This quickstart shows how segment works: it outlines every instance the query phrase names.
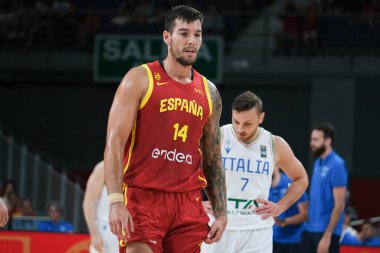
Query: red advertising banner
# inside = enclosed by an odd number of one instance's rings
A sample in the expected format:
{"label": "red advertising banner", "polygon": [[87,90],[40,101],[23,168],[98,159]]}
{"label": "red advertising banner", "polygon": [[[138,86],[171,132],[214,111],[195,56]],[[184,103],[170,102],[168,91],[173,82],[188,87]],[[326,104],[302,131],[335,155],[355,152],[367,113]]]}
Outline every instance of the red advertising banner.
{"label": "red advertising banner", "polygon": [[89,248],[90,240],[89,235],[85,234],[70,234],[54,233],[32,232],[22,232],[0,231],[0,253],[52,253],[50,252],[58,253],[89,253]]}
{"label": "red advertising banner", "polygon": [[[0,253],[52,253],[50,252],[59,253],[89,253],[89,249],[90,239],[88,234],[72,234],[54,233],[32,232],[16,232],[0,231]],[[340,253],[380,253],[380,248],[347,246],[341,246]]]}
{"label": "red advertising banner", "polygon": [[378,247],[365,247],[347,246],[341,246],[340,249],[340,253],[380,253],[380,248]]}

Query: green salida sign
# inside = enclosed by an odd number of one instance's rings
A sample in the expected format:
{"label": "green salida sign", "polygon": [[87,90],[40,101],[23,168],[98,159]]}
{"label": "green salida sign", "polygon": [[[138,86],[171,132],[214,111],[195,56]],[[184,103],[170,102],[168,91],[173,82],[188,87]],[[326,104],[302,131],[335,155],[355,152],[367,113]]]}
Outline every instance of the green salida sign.
{"label": "green salida sign", "polygon": [[[94,52],[94,77],[95,81],[104,82],[120,82],[125,73],[132,67],[136,66],[159,59],[164,59],[167,54],[167,47],[163,42],[161,36],[143,36],[138,35],[134,36],[118,35],[98,35],[96,38]],[[213,82],[218,83],[222,81],[223,49],[223,41],[221,37],[215,36],[209,36],[203,38],[202,46],[198,53],[197,61],[194,68]]]}

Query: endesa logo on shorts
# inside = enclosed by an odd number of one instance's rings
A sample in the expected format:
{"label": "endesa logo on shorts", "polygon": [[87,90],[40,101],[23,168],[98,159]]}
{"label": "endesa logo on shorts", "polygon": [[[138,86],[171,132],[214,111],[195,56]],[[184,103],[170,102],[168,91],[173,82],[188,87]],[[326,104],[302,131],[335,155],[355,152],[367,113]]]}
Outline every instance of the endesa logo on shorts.
{"label": "endesa logo on shorts", "polygon": [[154,159],[158,159],[160,158],[166,160],[168,160],[174,162],[183,163],[192,164],[192,156],[189,154],[185,154],[177,151],[176,149],[172,150],[167,150],[155,148],[152,152],[152,156]]}

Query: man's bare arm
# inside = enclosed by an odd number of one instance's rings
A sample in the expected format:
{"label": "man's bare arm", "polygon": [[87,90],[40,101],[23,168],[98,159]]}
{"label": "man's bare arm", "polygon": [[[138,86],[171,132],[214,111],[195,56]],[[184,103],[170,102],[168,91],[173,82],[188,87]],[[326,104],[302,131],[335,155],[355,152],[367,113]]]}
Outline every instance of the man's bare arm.
{"label": "man's bare arm", "polygon": [[216,88],[211,82],[209,84],[210,93],[213,104],[213,111],[208,121],[204,127],[202,139],[200,143],[203,157],[203,169],[207,182],[206,192],[211,203],[215,218],[222,217],[226,217],[226,190],[225,175],[222,162],[221,153],[219,124],[222,107],[221,99],[219,93]]}
{"label": "man's bare arm", "polygon": [[334,187],[333,190],[334,203],[334,207],[330,217],[330,220],[325,232],[326,233],[327,233],[331,236],[333,233],[342,213],[344,209],[345,205],[345,201],[346,187]]}
{"label": "man's bare arm", "polygon": [[299,199],[306,190],[308,186],[308,177],[305,169],[301,162],[296,158],[293,152],[290,147],[285,140],[277,136],[273,136],[274,140],[275,153],[276,157],[276,166],[280,167],[285,173],[293,182],[285,195],[278,203],[283,209],[283,211],[289,208],[295,201]]}
{"label": "man's bare arm", "polygon": [[334,203],[334,207],[331,214],[330,218],[329,223],[321,239],[318,244],[317,252],[320,253],[327,253],[331,243],[331,238],[333,234],[335,228],[344,209],[345,203],[345,197],[346,187],[334,187],[333,189]]}
{"label": "man's bare arm", "polygon": [[[137,67],[130,70],[123,79],[117,91],[109,114],[106,145],[104,154],[105,166],[105,178],[108,194],[117,193],[122,193],[123,179],[123,161],[124,149],[137,115],[139,109],[140,101],[146,92],[148,85],[148,79],[146,71],[143,67]],[[133,232],[133,223],[132,218],[122,202],[118,202],[110,205],[110,227],[112,232],[120,238],[126,241],[129,236],[128,225]]]}
{"label": "man's bare arm", "polygon": [[293,182],[289,188],[284,196],[276,203],[271,202],[267,200],[258,200],[259,203],[264,204],[256,209],[256,213],[260,215],[265,219],[271,216],[276,217],[286,210],[297,200],[298,200],[305,191],[308,185],[308,179],[307,174],[303,166],[299,160],[295,156],[289,145],[287,144],[285,140],[277,136],[273,136],[274,150],[275,152],[276,166],[282,169],[285,173]]}
{"label": "man's bare arm", "polygon": [[203,161],[202,165],[204,173],[208,183],[206,188],[206,192],[211,203],[215,219],[204,243],[210,244],[219,241],[223,234],[227,223],[226,204],[226,188],[225,175],[222,163],[220,141],[219,122],[221,114],[222,106],[220,95],[215,86],[209,82],[209,88],[212,102],[213,110],[211,115],[203,130],[203,135],[200,144],[203,156]]}
{"label": "man's bare arm", "polygon": [[122,193],[123,173],[123,161],[124,149],[134,123],[139,107],[140,101],[147,88],[148,80],[145,69],[142,67],[138,67],[130,70],[123,79],[117,91],[109,114],[106,145],[104,154],[105,168],[105,181],[107,186],[108,194],[115,193]]}
{"label": "man's bare arm", "polygon": [[345,206],[345,201],[346,187],[335,187],[333,188],[334,206],[330,218],[329,223],[324,233],[324,235],[331,237],[343,211]]}
{"label": "man's bare arm", "polygon": [[96,217],[96,204],[99,199],[100,194],[103,186],[104,186],[104,162],[102,161],[96,165],[87,182],[86,189],[83,202],[83,210],[85,219],[91,238],[91,243],[96,250],[100,252],[103,250],[103,244],[99,230],[97,226]]}

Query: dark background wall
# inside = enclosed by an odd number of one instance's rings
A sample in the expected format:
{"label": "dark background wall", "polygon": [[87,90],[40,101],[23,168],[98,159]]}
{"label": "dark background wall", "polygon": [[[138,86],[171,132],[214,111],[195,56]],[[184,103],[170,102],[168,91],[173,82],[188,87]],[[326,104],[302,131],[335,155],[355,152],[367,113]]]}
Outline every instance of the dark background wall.
{"label": "dark background wall", "polygon": [[[105,142],[106,129],[108,114],[117,85],[103,85],[86,83],[77,85],[61,83],[50,84],[46,83],[41,84],[27,83],[14,83],[0,86],[0,112],[2,116],[0,125],[36,148],[42,151],[62,164],[70,170],[88,170],[96,163],[102,159]],[[227,124],[231,122],[231,104],[234,97],[248,89],[254,92],[262,98],[266,115],[263,127],[286,139],[302,162],[306,164],[308,157],[309,105],[309,89],[308,85],[300,86],[259,85],[241,86],[224,85],[219,87],[223,102],[223,112],[220,124]]]}
{"label": "dark background wall", "polygon": [[354,126],[355,130],[354,141],[354,171],[353,175],[356,177],[369,179],[380,178],[380,156],[379,154],[380,150],[379,146],[380,142],[380,89],[379,80],[371,79],[359,79],[356,88],[356,101]]}
{"label": "dark background wall", "polygon": [[104,146],[108,113],[116,87],[87,84],[81,84],[75,85],[59,83],[50,84],[19,83],[0,86],[0,102],[1,126],[54,159],[59,163],[71,170],[89,169],[102,159]]}
{"label": "dark background wall", "polygon": [[[309,138],[311,125],[319,121],[331,121],[336,127],[337,133],[335,147],[348,163],[352,196],[351,203],[356,207],[361,217],[377,216],[380,210],[370,197],[380,193],[380,188],[376,187],[380,178],[378,147],[380,140],[378,132],[380,128],[380,87],[377,79],[359,78],[354,80],[316,79],[306,80],[294,80],[293,84],[288,81],[281,85],[276,80],[246,84],[223,83],[219,88],[223,102],[223,111],[220,124],[227,124],[231,122],[231,104],[234,97],[248,89],[254,92],[263,99],[266,114],[263,126],[274,134],[283,137],[290,145],[311,176],[313,159],[309,150]],[[0,85],[0,127],[53,159],[56,163],[60,164],[84,183],[95,164],[102,159],[105,142],[108,113],[118,84],[96,84],[89,81],[75,83],[57,80],[50,82],[40,80],[33,82],[17,81]]]}
{"label": "dark background wall", "polygon": [[[263,127],[284,138],[291,146],[298,157],[305,166],[310,171],[312,159],[309,152],[309,133],[311,125],[322,120],[331,121],[337,128],[336,148],[348,161],[350,172],[354,177],[363,178],[380,178],[380,172],[377,168],[378,164],[378,145],[380,138],[378,132],[380,128],[380,88],[377,84],[377,79],[358,79],[354,85],[345,86],[344,82],[340,87],[322,86],[317,84],[281,85],[275,83],[238,85],[234,84],[224,84],[219,87],[223,102],[223,112],[221,120],[221,124],[231,123],[231,103],[235,96],[248,89],[254,92],[262,98],[266,115]],[[96,84],[89,82],[68,83],[63,81],[45,82],[23,82],[4,83],[0,87],[0,126],[39,150],[45,153],[63,165],[69,170],[78,171],[83,170],[88,171],[102,158],[105,141],[107,117],[118,84]]]}

